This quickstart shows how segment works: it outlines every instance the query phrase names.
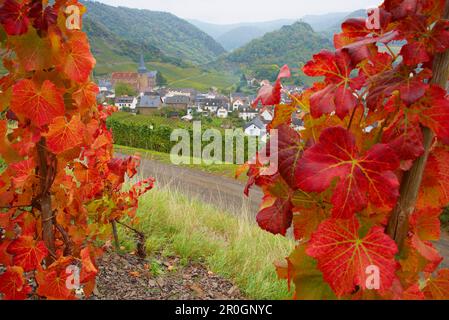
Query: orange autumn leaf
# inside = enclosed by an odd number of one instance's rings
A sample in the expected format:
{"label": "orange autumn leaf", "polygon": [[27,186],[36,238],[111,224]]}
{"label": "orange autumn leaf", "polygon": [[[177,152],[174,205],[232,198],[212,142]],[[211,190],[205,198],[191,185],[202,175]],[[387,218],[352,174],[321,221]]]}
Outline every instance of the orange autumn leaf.
{"label": "orange autumn leaf", "polygon": [[83,143],[83,138],[84,134],[85,126],[81,121],[79,116],[74,116],[68,123],[65,117],[59,117],[55,119],[53,123],[49,127],[49,131],[46,135],[47,139],[47,145],[50,151],[56,154],[59,154],[76,147]]}
{"label": "orange autumn leaf", "polygon": [[438,272],[436,277],[429,279],[425,288],[424,291],[426,298],[436,300],[449,300],[449,269],[443,269]]}
{"label": "orange autumn leaf", "polygon": [[19,188],[23,186],[30,177],[34,176],[35,167],[35,163],[33,159],[28,159],[17,163],[13,163],[9,165],[9,169],[11,172],[13,176],[12,181],[13,179],[14,186],[15,188]]}
{"label": "orange autumn leaf", "polygon": [[10,142],[7,138],[8,128],[8,124],[7,120],[0,120],[0,152],[1,156],[5,161],[10,162],[17,161],[18,155],[16,151],[12,147]]}
{"label": "orange autumn leaf", "polygon": [[88,247],[82,249],[80,254],[82,261],[81,277],[81,281],[82,283],[87,282],[93,279],[94,279],[98,272],[97,268],[94,264],[91,258],[90,251]]}
{"label": "orange autumn leaf", "polygon": [[39,296],[45,297],[50,300],[70,300],[74,299],[73,292],[67,288],[67,278],[68,276],[65,270],[60,271],[53,269],[45,271],[40,271],[36,278],[38,284],[38,288],[37,292]]}
{"label": "orange autumn leaf", "polygon": [[441,233],[441,229],[440,216],[442,212],[442,209],[436,208],[430,208],[417,211],[411,216],[410,220],[410,224],[413,229],[417,234],[421,240],[426,241],[439,241]]}
{"label": "orange autumn leaf", "polygon": [[79,87],[73,94],[73,98],[78,108],[82,113],[92,108],[92,106],[96,105],[96,100],[99,90],[97,85],[91,82],[87,82]]}
{"label": "orange autumn leaf", "polygon": [[57,87],[49,80],[44,81],[41,87],[38,87],[36,83],[31,80],[25,79],[14,85],[13,90],[13,95],[11,101],[11,110],[19,116],[30,119],[36,126],[41,127],[52,122],[54,118],[64,115],[64,103],[63,98]]}
{"label": "orange autumn leaf", "polygon": [[96,61],[91,53],[89,44],[87,40],[87,36],[83,33],[79,31],[73,31],[67,43],[66,42],[63,46],[65,57],[60,67],[65,74],[70,78],[80,83],[87,80],[95,65]]}

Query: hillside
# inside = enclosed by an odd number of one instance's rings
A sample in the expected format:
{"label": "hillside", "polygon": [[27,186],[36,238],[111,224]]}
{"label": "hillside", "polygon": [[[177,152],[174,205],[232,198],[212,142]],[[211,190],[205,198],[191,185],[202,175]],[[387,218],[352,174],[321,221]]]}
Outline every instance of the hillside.
{"label": "hillside", "polygon": [[224,34],[217,38],[217,40],[227,51],[232,51],[248,43],[254,39],[261,37],[267,32],[257,27],[249,26],[243,26],[232,30]]}
{"label": "hillside", "polygon": [[[96,42],[92,41],[94,51],[101,52],[111,51],[115,55],[128,57],[135,62],[135,52],[145,51],[147,55],[154,55],[154,61],[166,61],[170,60],[196,64],[203,64],[214,60],[225,52],[224,48],[211,37],[186,21],[168,13],[109,6],[98,2],[84,1],[83,4],[88,8],[85,20],[87,24],[86,30],[91,38],[95,40],[102,39],[106,34],[107,40]],[[130,54],[126,53],[121,54],[120,51],[125,52],[130,51]]]}
{"label": "hillside", "polygon": [[227,50],[231,51],[245,45],[254,39],[261,37],[265,34],[280,29],[282,26],[294,24],[295,20],[289,19],[280,19],[282,20],[277,20],[262,22],[253,22],[233,24],[228,24],[222,25],[203,22],[195,20],[188,20],[193,24],[203,31],[211,36]]}
{"label": "hillside", "polygon": [[[83,20],[83,28],[90,38],[91,49],[97,61],[97,67],[94,71],[94,75],[104,75],[123,68],[123,66],[134,65],[139,59],[140,55],[143,53],[146,61],[163,62],[181,66],[182,62],[178,59],[172,58],[165,55],[156,47],[149,44],[140,44],[121,38],[117,35],[109,31],[106,27],[87,17]],[[133,66],[129,71],[136,68]],[[127,71],[128,67],[123,71]]]}
{"label": "hillside", "polygon": [[309,60],[313,54],[323,49],[331,46],[330,41],[313,31],[310,25],[302,22],[297,22],[290,26],[283,26],[280,30],[269,33],[258,39],[251,41],[250,43],[228,55],[224,60],[229,63],[242,64],[252,67],[260,65],[279,65],[288,64],[292,67],[298,67]]}

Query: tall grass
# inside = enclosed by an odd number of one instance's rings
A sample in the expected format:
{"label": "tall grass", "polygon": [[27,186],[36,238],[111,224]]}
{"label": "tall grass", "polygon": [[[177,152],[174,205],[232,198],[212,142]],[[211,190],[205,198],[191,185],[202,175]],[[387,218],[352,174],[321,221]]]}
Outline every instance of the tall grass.
{"label": "tall grass", "polygon": [[[161,252],[165,255],[178,255],[185,261],[199,261],[207,265],[212,271],[233,281],[247,297],[254,299],[285,299],[291,297],[285,281],[278,280],[273,263],[284,259],[291,251],[294,246],[293,241],[279,236],[274,236],[263,231],[255,225],[253,216],[243,208],[240,217],[219,211],[211,206],[185,196],[172,189],[157,189],[151,191],[141,199],[138,214],[140,221],[139,227],[147,236],[147,249],[150,255]],[[121,236],[129,250],[133,248],[132,236],[121,229]]]}

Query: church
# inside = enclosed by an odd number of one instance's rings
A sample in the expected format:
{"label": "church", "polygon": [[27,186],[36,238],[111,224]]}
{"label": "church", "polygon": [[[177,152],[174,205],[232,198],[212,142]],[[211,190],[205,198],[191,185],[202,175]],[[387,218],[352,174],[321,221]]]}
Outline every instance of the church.
{"label": "church", "polygon": [[143,55],[141,55],[140,60],[140,64],[137,72],[116,72],[112,73],[111,83],[114,88],[119,83],[127,84],[134,88],[138,93],[140,93],[152,91],[156,84],[157,71],[148,71],[145,65]]}

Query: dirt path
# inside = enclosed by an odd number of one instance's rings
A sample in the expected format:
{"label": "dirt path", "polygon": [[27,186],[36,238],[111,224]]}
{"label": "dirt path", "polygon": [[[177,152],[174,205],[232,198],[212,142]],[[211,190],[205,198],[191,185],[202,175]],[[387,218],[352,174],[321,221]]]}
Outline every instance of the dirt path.
{"label": "dirt path", "polygon": [[[240,215],[243,213],[248,213],[253,216],[257,214],[261,200],[263,195],[262,191],[256,188],[252,189],[249,198],[245,197],[243,193],[244,187],[244,183],[236,180],[207,173],[200,171],[182,167],[170,165],[147,159],[142,159],[142,164],[139,173],[145,177],[151,176],[155,177],[159,186],[169,186],[171,190],[176,190],[189,196],[197,198],[222,210],[233,214]],[[441,241],[435,245],[445,258],[442,267],[449,268],[449,233],[443,232]]]}

